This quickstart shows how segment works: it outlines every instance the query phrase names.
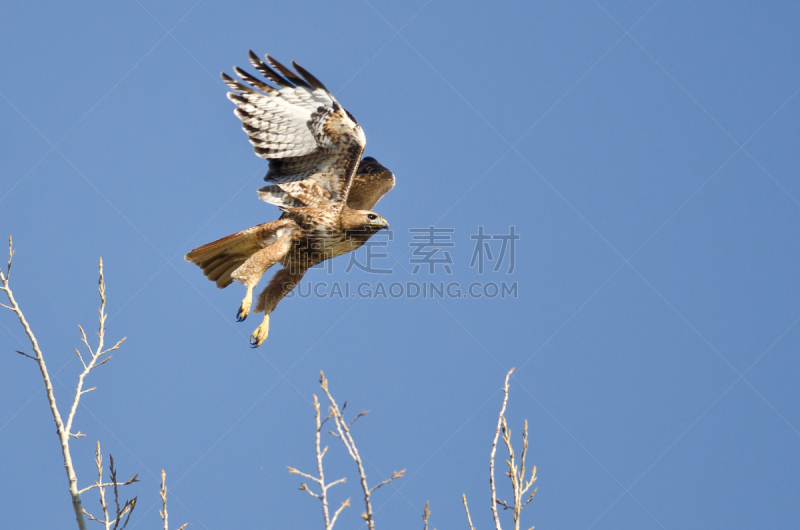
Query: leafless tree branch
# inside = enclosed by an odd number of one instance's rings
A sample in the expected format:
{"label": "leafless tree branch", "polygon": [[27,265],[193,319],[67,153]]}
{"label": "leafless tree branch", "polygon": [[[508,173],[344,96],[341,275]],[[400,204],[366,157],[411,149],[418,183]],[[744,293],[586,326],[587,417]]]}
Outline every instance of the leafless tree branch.
{"label": "leafless tree branch", "polygon": [[[513,512],[514,530],[520,530],[520,517],[522,510],[533,498],[537,490],[533,490],[527,500],[523,501],[523,498],[530,489],[536,480],[536,466],[532,468],[529,479],[525,481],[526,471],[526,462],[528,447],[528,424],[525,420],[522,438],[523,446],[519,464],[516,463],[516,455],[511,440],[511,430],[508,428],[505,413],[509,397],[509,380],[514,370],[513,367],[506,375],[503,388],[504,398],[500,412],[490,455],[490,469],[491,507],[496,530],[502,530],[497,508],[498,505]],[[510,506],[506,501],[497,500],[496,486],[494,475],[497,444],[501,431],[503,441],[509,453],[509,458],[505,461],[510,468],[506,473],[511,483],[514,501]],[[462,495],[470,530],[475,530],[471,518],[467,502],[466,496]]]}
{"label": "leafless tree branch", "polygon": [[340,408],[330,392],[324,373],[320,371],[320,384],[329,402],[329,413],[323,420],[318,399],[314,394],[315,420],[316,427],[315,436],[315,445],[318,476],[314,476],[291,467],[287,468],[290,473],[299,475],[320,486],[319,493],[313,492],[306,483],[301,484],[300,491],[304,490],[313,497],[321,500],[325,530],[332,530],[337,518],[344,508],[350,506],[350,498],[343,502],[331,517],[328,499],[328,489],[338,484],[346,482],[346,477],[330,483],[325,482],[323,463],[323,458],[329,447],[322,448],[321,439],[322,429],[327,420],[332,419],[335,425],[336,431],[327,431],[333,436],[341,440],[348,453],[357,465],[366,508],[362,516],[370,530],[374,530],[374,524],[373,511],[370,497],[374,491],[398,478],[402,477],[405,470],[393,472],[391,477],[370,488],[368,484],[363,464],[350,430],[355,421],[367,414],[367,410],[358,414],[351,421],[347,422],[343,415],[347,402]]}
{"label": "leafless tree branch", "polygon": [[[166,474],[162,468],[161,479],[160,496],[162,501],[163,509],[158,510],[161,517],[163,522],[163,530],[169,530],[168,519],[167,503],[167,499]],[[188,523],[184,523],[178,530],[184,530],[188,525]]]}
{"label": "leafless tree branch", "polygon": [[69,442],[69,429],[65,427],[57,406],[52,384],[43,355],[36,338],[20,307],[15,299],[9,284],[10,273],[14,251],[12,245],[12,238],[9,236],[9,258],[6,273],[0,272],[0,289],[6,293],[10,304],[10,308],[17,316],[30,342],[45,385],[48,402],[56,425],[69,485],[69,490],[79,530],[86,530],[86,523],[81,505],[81,500],[77,485],[77,479],[71,457]]}
{"label": "leafless tree branch", "polygon": [[430,515],[429,503],[427,500],[423,512],[423,522],[424,526],[423,530],[428,530],[428,522]]}
{"label": "leafless tree branch", "polygon": [[470,530],[475,530],[474,526],[472,522],[468,506],[467,499],[465,494],[462,494],[462,498],[465,509],[468,522]]}
{"label": "leafless tree branch", "polygon": [[111,357],[110,355],[102,360],[102,356],[119,348],[125,338],[117,342],[115,346],[107,350],[104,350],[105,336],[105,324],[107,317],[105,310],[106,300],[102,257],[99,263],[99,285],[98,289],[101,301],[99,312],[99,329],[97,334],[99,341],[96,348],[92,349],[87,340],[86,335],[82,327],[78,326],[82,336],[81,340],[86,346],[89,352],[90,360],[86,363],[78,351],[78,355],[84,367],[84,369],[79,376],[75,394],[66,425],[66,432],[70,433],[73,421],[82,395],[92,390],[83,391],[83,387],[85,379],[91,371],[108,361]]}
{"label": "leafless tree branch", "polygon": [[370,489],[370,493],[387,484],[398,478],[402,478],[404,476],[405,470],[399,471],[394,471],[390,478],[383,481]]}
{"label": "leafless tree branch", "polygon": [[[12,262],[15,251],[12,246],[12,240],[9,236],[9,257],[5,273],[0,269],[0,288],[8,298],[10,305],[0,304],[16,314],[32,346],[34,355],[19,351],[16,352],[37,362],[44,382],[48,401],[54,421],[56,425],[69,485],[69,490],[79,530],[86,530],[86,519],[101,522],[107,530],[121,530],[126,527],[136,504],[136,497],[120,504],[118,487],[126,486],[138,481],[137,475],[125,482],[118,482],[113,458],[109,456],[110,482],[102,482],[102,457],[99,441],[96,448],[95,461],[98,472],[98,478],[95,484],[78,490],[77,479],[71,456],[69,443],[71,438],[77,439],[86,436],[79,431],[73,434],[72,426],[82,396],[96,389],[96,387],[84,389],[85,379],[91,371],[108,361],[111,357],[110,353],[118,349],[125,339],[123,338],[110,348],[105,348],[106,298],[102,259],[100,259],[98,288],[101,301],[99,312],[98,344],[96,348],[92,348],[83,329],[80,325],[81,342],[88,348],[88,358],[83,357],[78,349],[74,350],[80,359],[83,370],[79,376],[69,413],[64,423],[57,405],[52,383],[42,351],[34,334],[12,292],[9,281]],[[95,517],[82,507],[81,495],[94,488],[98,489],[103,518]],[[112,488],[114,496],[114,512],[113,518],[108,509],[109,502],[106,498],[106,488]]]}
{"label": "leafless tree branch", "polygon": [[497,498],[495,482],[495,459],[497,444],[502,424],[504,420],[504,415],[508,401],[509,379],[514,370],[513,367],[507,374],[505,380],[503,389],[504,393],[504,398],[501,410],[498,418],[498,422],[493,441],[492,448],[490,455],[490,475],[491,497],[492,502],[491,507],[496,530],[502,530],[497,509]]}
{"label": "leafless tree branch", "polygon": [[[328,381],[325,377],[323,372],[320,372],[320,384],[328,399],[330,404],[330,417],[333,417],[336,426],[338,437],[343,443],[349,454],[356,464],[358,469],[361,484],[364,495],[365,507],[365,511],[362,515],[367,524],[369,530],[374,530],[374,520],[373,511],[370,498],[373,491],[378,488],[394,480],[403,476],[405,470],[395,471],[390,478],[371,489],[368,486],[366,474],[360,455],[351,434],[350,429],[352,422],[348,424],[343,417],[343,411],[346,404],[340,409],[337,404],[330,391],[328,385]],[[354,418],[357,419],[365,414],[363,412]]]}
{"label": "leafless tree branch", "polygon": [[[96,521],[104,525],[105,530],[122,530],[127,526],[131,515],[136,505],[137,497],[127,501],[120,508],[118,487],[129,485],[138,481],[137,476],[132,477],[129,481],[122,483],[118,482],[116,476],[116,471],[112,456],[109,456],[109,463],[110,483],[102,483],[102,454],[99,440],[96,445],[95,458],[95,462],[98,472],[98,479],[94,485],[83,489],[78,493],[82,493],[90,489],[94,488],[98,489],[103,518],[97,518],[84,509],[81,511],[91,520]],[[108,510],[108,502],[105,495],[106,487],[112,487],[113,491],[115,507],[115,514],[112,520]]]}
{"label": "leafless tree branch", "polygon": [[[16,353],[17,353],[33,360],[36,361],[36,357],[34,357],[24,352],[17,350],[16,349]],[[10,309],[12,309],[7,306],[3,305],[3,307],[5,307]]]}
{"label": "leafless tree branch", "polygon": [[318,474],[318,478],[288,466],[289,473],[297,474],[314,482],[320,487],[320,494],[314,493],[305,483],[301,484],[300,490],[305,490],[313,497],[320,499],[322,507],[325,530],[332,530],[335,523],[339,515],[344,508],[350,505],[349,500],[344,501],[331,518],[329,512],[328,493],[328,489],[338,484],[346,482],[346,478],[342,478],[328,484],[325,483],[325,479],[323,465],[323,459],[328,450],[327,446],[322,449],[321,442],[321,435],[322,427],[327,420],[331,417],[330,415],[323,420],[321,414],[318,398],[314,394],[315,420],[316,427],[315,434],[315,449]]}

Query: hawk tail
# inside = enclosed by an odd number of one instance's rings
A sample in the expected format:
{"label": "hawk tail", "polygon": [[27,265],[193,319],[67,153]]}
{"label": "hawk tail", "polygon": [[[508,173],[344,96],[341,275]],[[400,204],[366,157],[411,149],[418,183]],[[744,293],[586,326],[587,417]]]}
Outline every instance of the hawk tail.
{"label": "hawk tail", "polygon": [[215,282],[218,288],[225,288],[234,281],[231,274],[247,260],[258,248],[249,253],[244,249],[248,246],[242,244],[247,239],[252,238],[251,229],[227,236],[197,248],[186,254],[185,259],[199,266],[208,279]]}

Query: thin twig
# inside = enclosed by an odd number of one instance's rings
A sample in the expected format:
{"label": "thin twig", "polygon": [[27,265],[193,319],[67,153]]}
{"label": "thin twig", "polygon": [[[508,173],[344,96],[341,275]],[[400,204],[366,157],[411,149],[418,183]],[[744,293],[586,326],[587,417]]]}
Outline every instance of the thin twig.
{"label": "thin twig", "polygon": [[471,518],[467,502],[466,494],[462,494],[462,498],[466,513],[470,530],[475,530]]}
{"label": "thin twig", "polygon": [[[161,516],[163,523],[163,530],[169,530],[168,521],[167,500],[166,473],[162,468],[161,479],[160,496],[161,496],[163,508],[159,510],[159,515]],[[184,530],[188,525],[188,523],[186,523],[177,530]]]}
{"label": "thin twig", "polygon": [[[370,500],[371,491],[367,483],[366,474],[357,449],[349,433],[349,428],[342,416],[342,409],[339,408],[329,390],[328,386],[328,382],[321,370],[320,375],[320,384],[329,401],[331,413],[335,423],[340,440],[342,441],[351,457],[356,463],[359,473],[361,486],[364,493],[365,505],[365,512],[361,515],[367,523],[369,530],[374,530],[373,512]],[[346,401],[344,405],[346,408]]]}
{"label": "thin twig", "polygon": [[[17,350],[16,349],[16,353],[17,353],[33,360],[36,361],[36,358],[24,352]],[[7,306],[2,306],[5,307],[9,307]],[[1,303],[0,305],[2,305]]]}
{"label": "thin twig", "polygon": [[[109,464],[111,484],[113,488],[115,505],[115,517],[113,530],[121,530],[125,528],[135,507],[137,499],[136,497],[130,500],[126,500],[122,508],[120,508],[118,487],[123,484],[118,483],[116,476],[116,470],[114,466],[113,456],[109,455],[110,464]],[[126,514],[128,514],[122,527],[120,529],[119,525]]]}
{"label": "thin twig", "polygon": [[350,506],[350,500],[349,498],[342,502],[342,503],[339,508],[335,512],[330,524],[330,529],[332,529],[339,515],[344,508]]}
{"label": "thin twig", "polygon": [[[81,495],[86,492],[92,489],[100,487],[111,487],[115,486],[115,483],[104,483],[100,484],[96,483],[78,491]],[[138,475],[134,476],[134,477],[123,483],[117,483],[116,482],[116,486],[124,486],[132,484],[136,482],[139,482]]]}
{"label": "thin twig", "polygon": [[398,478],[402,478],[404,476],[405,470],[399,471],[394,471],[390,478],[383,481],[370,489],[371,493],[383,486],[389,483]]}
{"label": "thin twig", "polygon": [[[522,511],[532,500],[537,490],[533,490],[527,500],[523,501],[523,497],[530,489],[536,480],[536,465],[531,469],[530,479],[526,480],[526,461],[528,449],[528,424],[525,420],[522,438],[522,450],[519,463],[517,465],[516,456],[511,439],[512,434],[504,414],[508,400],[509,378],[513,371],[513,368],[506,376],[504,387],[504,400],[498,420],[498,426],[494,438],[490,460],[490,481],[492,489],[492,510],[497,530],[501,530],[497,509],[497,505],[502,506],[504,510],[511,510],[514,523],[514,530],[519,530],[521,522],[520,516]],[[510,506],[506,501],[497,500],[494,479],[494,462],[498,437],[502,431],[502,438],[510,456],[506,461],[508,468],[506,474],[509,478],[512,486],[513,502]],[[466,508],[466,498],[464,500]]]}
{"label": "thin twig", "polygon": [[105,309],[106,299],[102,257],[99,262],[99,285],[98,290],[100,295],[101,303],[99,310],[99,329],[97,334],[99,341],[96,349],[92,349],[88,342],[83,328],[79,325],[79,329],[82,336],[82,341],[86,346],[91,357],[87,365],[78,351],[78,355],[84,367],[84,369],[79,376],[73,401],[67,421],[66,428],[68,434],[71,430],[72,425],[82,394],[87,393],[82,390],[85,379],[92,370],[108,361],[111,357],[110,355],[104,359],[100,360],[102,356],[118,349],[125,339],[125,337],[119,341],[110,349],[104,351],[105,331],[105,323],[107,316]]}
{"label": "thin twig", "polygon": [[[98,479],[94,485],[80,490],[80,494],[94,488],[98,488],[100,503],[103,515],[102,519],[96,518],[83,508],[82,511],[91,520],[97,521],[104,525],[106,530],[123,530],[127,525],[129,521],[136,504],[137,498],[127,500],[121,508],[119,502],[119,494],[118,487],[129,485],[138,481],[138,475],[134,476],[128,481],[124,483],[118,482],[116,478],[116,471],[113,461],[113,457],[109,454],[109,469],[111,482],[107,483],[102,483],[102,456],[100,442],[96,443],[95,462],[98,472]],[[105,496],[105,487],[113,487],[115,506],[115,517],[111,520],[108,510],[108,502]]]}
{"label": "thin twig", "polygon": [[[104,518],[101,522],[105,525],[106,530],[110,529],[110,522],[107,507],[108,507],[108,503],[105,498],[105,487],[98,487],[100,498],[100,502]],[[98,472],[98,480],[97,484],[102,484],[102,456],[100,444],[98,440],[96,447],[96,458],[95,460]]]}
{"label": "thin twig", "polygon": [[497,498],[494,474],[496,449],[499,436],[504,419],[504,415],[508,400],[509,379],[514,370],[514,367],[507,373],[503,387],[504,397],[502,407],[498,418],[498,422],[493,441],[490,457],[490,475],[491,497],[491,507],[496,530],[502,530],[497,509]]}
{"label": "thin twig", "polygon": [[423,530],[428,530],[428,521],[430,514],[429,503],[427,500],[426,503],[423,513],[423,520],[424,526]]}
{"label": "thin twig", "polygon": [[[374,521],[373,510],[370,497],[373,491],[386,484],[394,480],[403,476],[405,470],[395,471],[390,478],[384,481],[371,489],[369,488],[365,470],[357,448],[350,431],[350,427],[352,422],[348,424],[343,417],[343,412],[346,405],[346,401],[340,410],[328,387],[328,381],[325,377],[322,371],[320,373],[320,384],[328,399],[330,404],[330,417],[333,417],[337,432],[332,434],[340,439],[345,446],[349,454],[356,464],[359,474],[362,490],[364,494],[365,510],[361,517],[366,521],[369,530],[374,530]],[[355,419],[362,417],[367,412],[361,412]]]}
{"label": "thin twig", "polygon": [[69,430],[65,428],[57,406],[52,384],[41,349],[35,336],[23,313],[15,299],[9,284],[9,279],[13,256],[15,252],[12,247],[12,238],[9,236],[9,256],[7,268],[5,275],[0,269],[0,290],[5,292],[9,300],[11,310],[16,314],[30,341],[45,385],[47,398],[54,420],[62,451],[62,455],[69,485],[69,490],[79,530],[86,530],[86,523],[77,486],[77,479],[71,457],[69,442]]}
{"label": "thin twig", "polygon": [[288,466],[289,473],[297,474],[310,480],[318,484],[320,488],[320,494],[313,492],[304,482],[300,487],[300,491],[304,490],[313,497],[320,499],[322,506],[324,525],[325,530],[332,530],[335,523],[339,515],[344,508],[350,505],[349,499],[343,502],[331,518],[329,514],[329,506],[327,492],[328,489],[338,484],[346,482],[346,478],[342,478],[328,484],[325,483],[325,479],[323,465],[323,459],[329,447],[322,448],[321,443],[321,435],[322,427],[327,420],[331,417],[330,415],[323,420],[321,414],[318,398],[314,394],[315,420],[316,427],[315,434],[315,450],[319,477],[315,477]]}

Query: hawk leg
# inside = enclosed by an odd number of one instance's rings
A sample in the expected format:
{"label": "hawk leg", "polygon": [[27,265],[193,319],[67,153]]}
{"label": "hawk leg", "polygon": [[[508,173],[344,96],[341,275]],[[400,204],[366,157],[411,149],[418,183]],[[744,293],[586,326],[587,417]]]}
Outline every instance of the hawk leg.
{"label": "hawk leg", "polygon": [[264,311],[265,315],[262,322],[251,335],[250,342],[253,348],[260,346],[266,340],[269,330],[269,316],[283,297],[291,291],[301,280],[307,269],[294,270],[299,267],[291,266],[282,269],[275,274],[268,285],[260,294],[256,308],[256,312]]}
{"label": "hawk leg", "polygon": [[269,313],[265,314],[261,324],[258,326],[251,336],[250,341],[252,347],[255,348],[261,345],[266,339],[268,335],[269,329]]}
{"label": "hawk leg", "polygon": [[291,247],[291,232],[287,231],[282,234],[279,230],[278,235],[270,245],[257,251],[231,274],[232,279],[242,282],[246,287],[246,293],[237,313],[238,322],[244,321],[250,312],[253,290],[265,272],[272,266],[280,261],[286,254]]}
{"label": "hawk leg", "polygon": [[240,322],[244,321],[247,317],[249,313],[252,301],[252,293],[255,286],[253,285],[246,285],[246,294],[244,298],[241,303],[240,307],[237,313],[237,321]]}

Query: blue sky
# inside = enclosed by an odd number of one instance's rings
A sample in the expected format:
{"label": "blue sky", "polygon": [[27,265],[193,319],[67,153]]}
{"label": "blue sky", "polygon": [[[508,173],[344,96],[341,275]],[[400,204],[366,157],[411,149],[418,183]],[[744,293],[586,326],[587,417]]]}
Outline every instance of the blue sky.
{"label": "blue sky", "polygon": [[[800,5],[794,2],[587,1],[490,3],[429,1],[265,2],[140,2],[5,2],[0,27],[0,157],[0,234],[13,234],[17,250],[12,286],[43,347],[63,410],[79,371],[77,324],[95,328],[97,259],[105,259],[110,339],[129,337],[112,361],[93,374],[76,423],[88,437],[72,443],[81,486],[92,483],[94,440],[115,457],[121,475],[140,474],[133,529],[158,525],[158,471],[167,469],[171,522],[195,528],[321,527],[318,503],[300,491],[285,466],[313,470],[313,395],[321,368],[350,411],[371,410],[356,426],[355,436],[373,483],[406,468],[406,477],[379,491],[374,498],[378,528],[419,528],[426,499],[437,528],[466,528],[460,494],[467,493],[476,528],[490,528],[488,458],[505,372],[515,366],[508,417],[516,437],[527,418],[539,490],[522,523],[539,528],[790,528],[799,518],[800,410],[798,405],[800,290],[800,155]],[[313,285],[444,282],[517,283],[517,298],[295,297],[278,306],[266,345],[251,351],[246,340],[259,319],[234,322],[243,288],[217,289],[182,255],[203,243],[277,217],[278,211],[255,196],[267,163],[252,154],[218,74],[247,64],[247,49],[300,63],[326,84],[364,126],[368,152],[397,174],[397,186],[376,208],[394,229],[378,266],[394,269],[390,276],[347,269],[347,256],[305,276]],[[37,369],[12,351],[29,347],[15,317],[0,312],[0,469],[7,527],[60,528],[73,519],[59,449]],[[451,228],[451,273],[414,268],[411,228]],[[489,235],[518,234],[513,272],[469,267],[480,225]],[[350,483],[332,490],[333,503],[353,497],[336,528],[360,528],[358,483],[338,440],[329,439],[328,476],[350,475]]]}

